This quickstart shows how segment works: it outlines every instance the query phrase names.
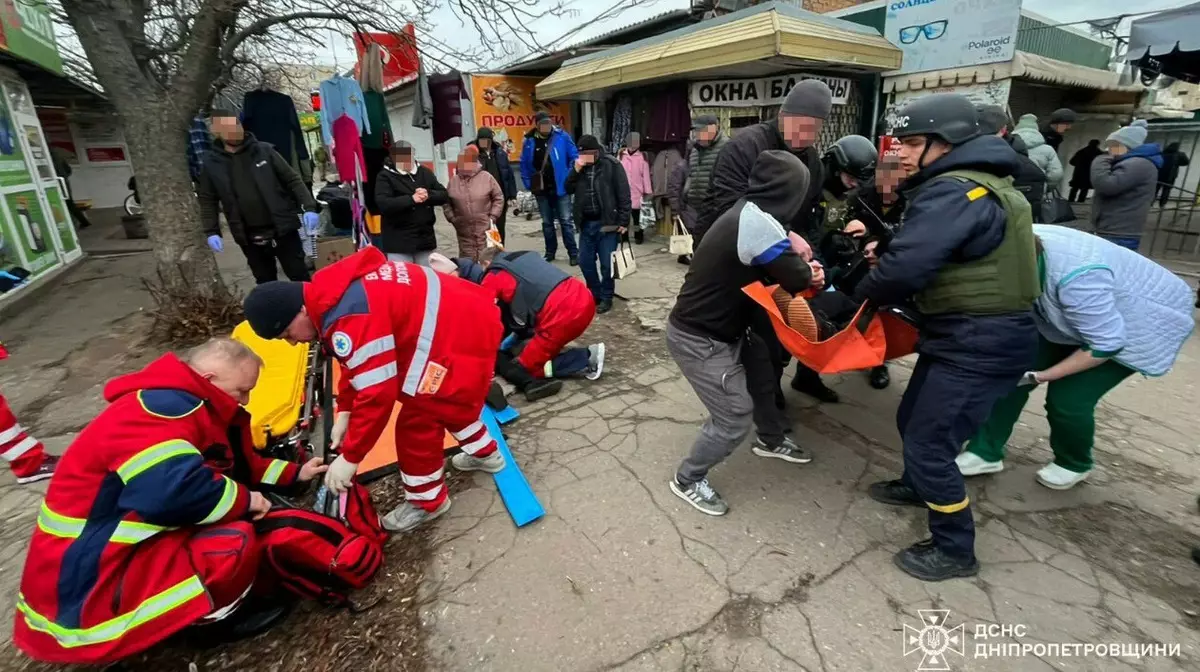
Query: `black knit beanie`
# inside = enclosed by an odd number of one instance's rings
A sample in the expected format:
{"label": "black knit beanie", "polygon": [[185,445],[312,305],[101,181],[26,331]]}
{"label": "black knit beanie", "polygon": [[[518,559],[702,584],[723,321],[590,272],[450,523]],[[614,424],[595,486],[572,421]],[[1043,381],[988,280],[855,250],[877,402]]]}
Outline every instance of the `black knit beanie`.
{"label": "black knit beanie", "polygon": [[795,84],[785,99],[781,107],[780,114],[826,119],[832,109],[832,93],[829,87],[824,82],[814,79],[807,79]]}
{"label": "black knit beanie", "polygon": [[588,150],[595,151],[602,150],[603,147],[599,140],[593,135],[581,135],[576,147],[580,150]]}
{"label": "black knit beanie", "polygon": [[244,301],[244,311],[246,318],[254,332],[260,337],[266,339],[274,339],[279,338],[295,317],[300,313],[304,306],[303,282],[271,281],[257,286],[251,290]]}

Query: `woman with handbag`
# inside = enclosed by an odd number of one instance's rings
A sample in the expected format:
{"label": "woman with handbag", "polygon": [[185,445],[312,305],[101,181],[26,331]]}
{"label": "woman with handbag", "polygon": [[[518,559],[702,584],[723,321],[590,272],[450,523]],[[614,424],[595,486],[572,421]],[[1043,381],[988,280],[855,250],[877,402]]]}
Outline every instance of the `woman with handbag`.
{"label": "woman with handbag", "polygon": [[456,173],[450,180],[447,189],[449,199],[444,208],[445,217],[454,227],[457,233],[460,258],[467,258],[478,261],[487,244],[487,234],[503,211],[505,201],[501,187],[492,175],[482,169],[479,159],[479,151],[476,145],[468,145],[458,157]]}
{"label": "woman with handbag", "polygon": [[602,314],[611,310],[615,287],[612,264],[613,253],[617,250],[620,236],[626,232],[630,221],[631,201],[630,187],[623,166],[613,157],[606,155],[598,139],[591,135],[583,135],[579,141],[580,156],[575,161],[565,181],[566,193],[574,195],[574,218],[579,224],[580,233],[579,254],[580,267],[588,286],[596,300],[596,313]]}
{"label": "woman with handbag", "polygon": [[[632,131],[627,137],[625,146],[621,148],[619,160],[625,172],[630,191],[631,209],[631,221],[634,234],[634,241],[638,244],[644,243],[644,226],[642,220],[642,208],[643,198],[652,195],[653,191],[650,175],[650,166],[640,149],[640,134]],[[623,239],[628,240],[627,234]]]}

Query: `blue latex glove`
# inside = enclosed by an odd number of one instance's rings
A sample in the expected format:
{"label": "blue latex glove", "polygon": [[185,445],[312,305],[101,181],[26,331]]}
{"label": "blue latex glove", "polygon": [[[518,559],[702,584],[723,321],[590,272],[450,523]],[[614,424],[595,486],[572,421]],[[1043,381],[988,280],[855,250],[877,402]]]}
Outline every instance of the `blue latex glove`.
{"label": "blue latex glove", "polygon": [[10,280],[15,282],[19,284],[25,282],[22,279],[5,271],[0,271],[0,278]]}
{"label": "blue latex glove", "polygon": [[315,233],[319,227],[320,218],[318,213],[314,212],[305,212],[302,219],[307,232],[311,234]]}
{"label": "blue latex glove", "polygon": [[215,252],[221,252],[223,249],[223,242],[221,236],[217,235],[212,235],[207,238],[207,245]]}

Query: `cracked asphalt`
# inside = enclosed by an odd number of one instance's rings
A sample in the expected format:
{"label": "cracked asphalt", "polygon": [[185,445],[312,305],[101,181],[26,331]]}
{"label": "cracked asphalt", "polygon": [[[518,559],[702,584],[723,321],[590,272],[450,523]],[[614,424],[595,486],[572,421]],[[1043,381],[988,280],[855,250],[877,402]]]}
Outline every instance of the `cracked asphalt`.
{"label": "cracked asphalt", "polygon": [[[1200,571],[1187,554],[1199,542],[1197,505],[1200,444],[1194,426],[1200,362],[1200,341],[1190,340],[1173,373],[1159,380],[1132,378],[1104,399],[1098,415],[1097,469],[1089,483],[1067,492],[1053,492],[1035,483],[1034,471],[1050,459],[1041,392],[1036,392],[1012,438],[1006,472],[968,481],[978,528],[977,552],[983,568],[977,577],[928,585],[905,576],[890,563],[893,552],[927,535],[923,510],[882,506],[865,496],[868,483],[897,475],[902,460],[893,418],[912,363],[894,362],[890,389],[872,390],[862,373],[828,377],[844,402],[828,406],[787,391],[795,438],[816,453],[811,465],[788,465],[739,450],[710,477],[732,508],[725,518],[705,517],[674,496],[666,485],[705,417],[702,408],[666,352],[662,328],[683,272],[658,238],[639,248],[639,274],[619,283],[617,309],[595,321],[584,340],[607,342],[609,357],[601,381],[569,381],[561,395],[532,405],[517,399],[523,417],[505,429],[510,447],[547,511],[546,518],[519,530],[513,526],[489,477],[477,474],[471,487],[452,492],[453,508],[435,527],[435,553],[421,593],[433,670],[616,671],[918,670],[924,650],[905,655],[905,627],[921,630],[920,610],[945,610],[946,628],[963,625],[962,654],[946,651],[946,670],[1194,670],[1200,668]],[[139,257],[90,261],[71,278],[73,286],[5,322],[2,333],[16,355],[0,368],[0,385],[22,419],[57,453],[99,408],[102,382],[157,355],[125,348],[142,329]],[[0,474],[0,628],[8,629],[28,531],[44,487],[17,487],[8,472]],[[1175,651],[1174,656],[1054,656],[1046,644],[1140,644]],[[536,222],[509,222],[512,248],[537,248],[542,238]],[[977,657],[981,645],[1012,645],[1021,655]],[[977,639],[976,626],[989,627],[1000,637]]]}

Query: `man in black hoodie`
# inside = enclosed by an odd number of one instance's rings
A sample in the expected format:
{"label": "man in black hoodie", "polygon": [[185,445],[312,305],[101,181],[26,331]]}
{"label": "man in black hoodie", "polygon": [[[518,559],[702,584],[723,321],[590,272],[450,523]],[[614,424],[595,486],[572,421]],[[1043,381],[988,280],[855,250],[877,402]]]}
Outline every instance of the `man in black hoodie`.
{"label": "man in black hoodie", "polygon": [[924,317],[917,349],[918,359],[897,413],[897,425],[903,440],[904,472],[900,479],[870,485],[869,496],[885,504],[927,507],[932,538],[897,553],[893,562],[905,572],[926,582],[973,575],[979,571],[974,551],[974,526],[963,477],[954,461],[962,446],[983,424],[996,401],[1015,387],[1035,361],[1039,339],[1031,308],[1041,292],[1030,209],[1026,200],[1012,185],[1011,176],[1019,169],[1015,153],[1001,138],[980,133],[977,113],[969,98],[955,94],[934,94],[912,101],[899,110],[891,134],[901,140],[900,162],[910,176],[903,184],[907,201],[903,224],[872,272],[855,287],[856,298],[878,306],[893,305],[912,299]]}
{"label": "man in black hoodie", "polygon": [[276,260],[291,281],[308,281],[310,277],[299,231],[303,216],[305,225],[316,231],[319,206],[300,176],[270,144],[258,141],[243,129],[235,113],[219,111],[212,114],[213,148],[205,158],[197,187],[202,223],[209,246],[218,253],[223,249],[217,206],[224,211],[231,235],[245,255],[256,282],[260,284],[277,279]]}
{"label": "man in black hoodie", "polygon": [[[749,375],[754,368],[774,368],[758,336],[749,331],[753,316],[762,310],[740,290],[754,281],[774,282],[793,294],[805,290],[814,280],[816,269],[797,253],[782,222],[792,221],[804,201],[810,178],[802,162],[790,152],[766,150],[754,162],[745,193],[715,223],[696,249],[675,306],[668,319],[667,340],[668,350],[710,414],[689,454],[669,484],[672,492],[704,514],[719,516],[728,512],[728,506],[707,481],[708,470],[720,463],[746,438],[762,410],[773,410],[773,395],[753,395],[750,387],[770,378]],[[811,461],[811,455],[779,434],[780,441],[771,445],[760,438],[753,447],[754,454],[797,464]],[[795,245],[812,254],[801,239]],[[747,362],[747,350],[754,354]]]}
{"label": "man in black hoodie", "polygon": [[993,135],[1004,139],[1017,154],[1018,167],[1013,176],[1013,186],[1025,196],[1030,205],[1034,222],[1041,222],[1041,206],[1043,201],[1047,180],[1045,173],[1029,158],[1027,148],[1022,138],[1009,132],[1007,114],[1003,108],[997,105],[985,105],[981,104],[976,107],[979,118],[979,126],[982,134]]}

